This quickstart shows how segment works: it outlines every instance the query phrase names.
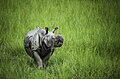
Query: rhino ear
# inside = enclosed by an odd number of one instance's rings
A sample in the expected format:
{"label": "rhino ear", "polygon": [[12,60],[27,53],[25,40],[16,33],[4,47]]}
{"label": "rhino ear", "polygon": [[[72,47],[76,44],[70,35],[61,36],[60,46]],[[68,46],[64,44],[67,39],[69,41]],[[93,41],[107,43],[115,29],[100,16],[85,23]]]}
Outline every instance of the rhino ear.
{"label": "rhino ear", "polygon": [[48,27],[45,27],[46,34],[48,34]]}
{"label": "rhino ear", "polygon": [[52,32],[55,33],[55,32],[58,28],[59,27],[55,27]]}

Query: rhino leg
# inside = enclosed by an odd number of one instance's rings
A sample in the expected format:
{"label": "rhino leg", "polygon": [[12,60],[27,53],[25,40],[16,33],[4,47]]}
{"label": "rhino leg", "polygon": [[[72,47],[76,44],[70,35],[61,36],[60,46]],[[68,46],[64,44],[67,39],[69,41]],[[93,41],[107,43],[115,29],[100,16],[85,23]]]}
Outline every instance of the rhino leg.
{"label": "rhino leg", "polygon": [[38,65],[38,68],[43,68],[43,62],[39,55],[36,51],[33,51],[34,55],[34,58]]}
{"label": "rhino leg", "polygon": [[48,63],[49,57],[50,59],[51,54],[48,54],[47,56],[43,58],[43,65],[45,69]]}

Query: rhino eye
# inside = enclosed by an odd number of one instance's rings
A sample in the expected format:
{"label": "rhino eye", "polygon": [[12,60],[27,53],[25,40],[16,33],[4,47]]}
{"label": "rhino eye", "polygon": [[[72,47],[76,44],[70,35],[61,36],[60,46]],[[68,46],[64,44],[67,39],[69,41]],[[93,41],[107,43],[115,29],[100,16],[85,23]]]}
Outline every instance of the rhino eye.
{"label": "rhino eye", "polygon": [[51,39],[56,39],[54,38],[53,38]]}

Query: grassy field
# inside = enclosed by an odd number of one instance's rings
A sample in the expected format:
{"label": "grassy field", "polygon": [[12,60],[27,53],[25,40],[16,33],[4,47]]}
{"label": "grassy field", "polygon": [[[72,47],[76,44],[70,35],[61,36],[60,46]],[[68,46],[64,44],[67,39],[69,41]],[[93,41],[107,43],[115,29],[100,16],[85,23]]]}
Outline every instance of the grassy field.
{"label": "grassy field", "polygon": [[[118,0],[0,0],[0,79],[120,79],[120,1]],[[48,67],[47,68],[42,70],[38,69],[36,64],[34,62],[26,53],[24,49],[23,44],[24,37],[28,31],[34,29],[39,26],[40,26],[44,29],[47,25],[51,30],[58,25],[59,29],[57,33],[61,33],[65,39],[64,44],[61,48],[55,50],[54,54],[52,56],[49,61]]]}

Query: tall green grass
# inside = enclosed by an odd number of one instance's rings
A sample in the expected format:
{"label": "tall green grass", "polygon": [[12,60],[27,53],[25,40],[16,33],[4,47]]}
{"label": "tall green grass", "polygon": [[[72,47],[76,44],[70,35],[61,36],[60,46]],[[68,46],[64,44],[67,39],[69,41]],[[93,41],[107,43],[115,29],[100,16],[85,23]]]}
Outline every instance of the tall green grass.
{"label": "tall green grass", "polygon": [[[119,79],[120,77],[120,13],[120,4],[119,6],[120,2],[119,0],[1,0],[0,3],[0,79]],[[49,63],[47,68],[42,70],[38,69],[36,64],[34,62],[26,53],[24,49],[23,44],[24,37],[28,31],[34,29],[39,26],[40,26],[44,29],[47,25],[51,30],[58,25],[59,29],[57,33],[61,32],[60,33],[63,35],[65,42],[64,40],[64,45],[60,48],[56,49],[52,57],[50,58]]]}

